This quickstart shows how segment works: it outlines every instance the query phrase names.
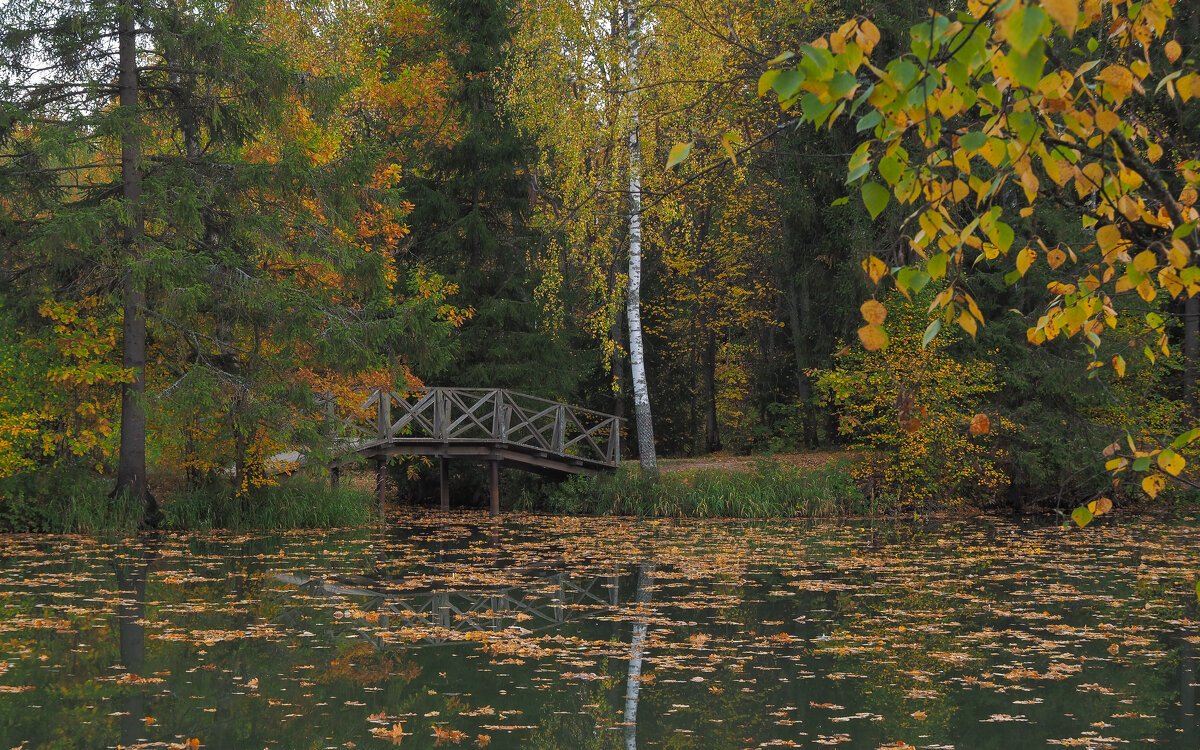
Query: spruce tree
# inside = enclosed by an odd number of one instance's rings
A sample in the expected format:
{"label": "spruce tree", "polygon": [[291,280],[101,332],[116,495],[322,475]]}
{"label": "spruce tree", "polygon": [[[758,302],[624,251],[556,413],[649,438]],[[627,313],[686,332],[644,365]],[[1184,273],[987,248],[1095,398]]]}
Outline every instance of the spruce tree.
{"label": "spruce tree", "polygon": [[447,52],[455,75],[457,112],[461,137],[452,145],[431,151],[428,167],[404,182],[406,193],[415,205],[411,220],[414,262],[431,264],[459,287],[460,297],[474,304],[474,315],[460,328],[454,365],[434,381],[456,386],[507,387],[549,397],[571,397],[579,381],[581,364],[570,352],[569,342],[541,321],[542,308],[535,298],[538,275],[528,262],[531,249],[544,239],[526,220],[537,197],[530,167],[536,156],[532,146],[500,113],[504,55],[509,40],[508,7],[504,0],[436,0],[433,5],[441,20],[444,34],[457,44]]}

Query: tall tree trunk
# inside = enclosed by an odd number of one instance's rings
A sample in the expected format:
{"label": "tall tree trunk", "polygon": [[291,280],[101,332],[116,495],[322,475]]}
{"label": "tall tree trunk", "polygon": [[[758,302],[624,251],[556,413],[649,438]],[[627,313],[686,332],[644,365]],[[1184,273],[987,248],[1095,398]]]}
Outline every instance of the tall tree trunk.
{"label": "tall tree trunk", "polygon": [[[644,470],[657,471],[657,466],[640,317],[640,297],[642,254],[642,226],[641,175],[642,165],[639,134],[639,115],[634,94],[628,140],[629,152],[629,267],[627,297],[627,313],[630,356],[636,427],[640,461]],[[628,78],[628,90],[636,92],[638,84],[637,62],[640,38],[640,19],[632,0],[627,8],[627,38],[629,45]]]}
{"label": "tall tree trunk", "polygon": [[1183,319],[1184,327],[1184,358],[1185,362],[1184,379],[1184,402],[1193,414],[1197,413],[1197,359],[1200,354],[1200,296],[1191,296],[1185,302]]}
{"label": "tall tree trunk", "polygon": [[808,348],[805,334],[811,327],[811,303],[807,281],[801,274],[789,285],[787,297],[796,375],[797,393],[803,413],[803,428],[806,447],[815,447],[817,442],[816,415],[812,397],[811,381],[807,373]]}
{"label": "tall tree trunk", "polygon": [[128,217],[123,230],[123,242],[128,268],[125,272],[123,287],[123,344],[122,367],[133,372],[133,381],[124,384],[122,391],[120,451],[115,494],[126,493],[144,503],[143,526],[156,526],[158,521],[158,505],[148,489],[145,458],[146,422],[144,409],[146,344],[145,297],[145,282],[136,271],[141,258],[141,242],[144,232],[144,218],[141,205],[140,138],[136,116],[138,105],[138,73],[136,55],[136,29],[132,9],[126,8],[122,13],[118,26],[119,104],[126,119],[123,127],[121,156],[123,196]]}
{"label": "tall tree trunk", "polygon": [[703,368],[705,407],[705,453],[712,453],[722,449],[718,425],[716,397],[717,393],[716,382],[716,338],[715,333],[711,328],[706,332],[703,356]]}

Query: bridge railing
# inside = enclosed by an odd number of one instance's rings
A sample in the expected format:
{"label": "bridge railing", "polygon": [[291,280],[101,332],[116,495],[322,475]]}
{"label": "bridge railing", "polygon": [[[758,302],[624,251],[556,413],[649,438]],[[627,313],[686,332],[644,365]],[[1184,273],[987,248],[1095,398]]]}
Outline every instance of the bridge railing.
{"label": "bridge railing", "polygon": [[501,446],[576,458],[614,466],[620,462],[620,418],[609,414],[502,389],[473,389],[436,387],[413,393],[407,397],[377,389],[359,407],[357,417],[351,419],[350,426],[359,436],[382,443],[427,442],[488,442]]}

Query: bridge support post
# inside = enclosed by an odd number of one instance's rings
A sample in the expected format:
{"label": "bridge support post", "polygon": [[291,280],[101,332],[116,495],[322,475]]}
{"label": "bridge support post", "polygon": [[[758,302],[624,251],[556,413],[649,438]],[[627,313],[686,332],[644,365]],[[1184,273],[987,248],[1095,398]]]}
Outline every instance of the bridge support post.
{"label": "bridge support post", "polygon": [[379,515],[381,520],[384,518],[385,499],[386,487],[386,456],[379,456],[375,458],[376,464],[376,495]]}
{"label": "bridge support post", "polygon": [[445,511],[449,511],[450,507],[448,465],[447,459],[440,456],[438,460],[439,467],[440,510]]}
{"label": "bridge support post", "polygon": [[499,461],[495,460],[489,461],[490,469],[490,513],[491,517],[498,517],[500,513],[499,478]]}

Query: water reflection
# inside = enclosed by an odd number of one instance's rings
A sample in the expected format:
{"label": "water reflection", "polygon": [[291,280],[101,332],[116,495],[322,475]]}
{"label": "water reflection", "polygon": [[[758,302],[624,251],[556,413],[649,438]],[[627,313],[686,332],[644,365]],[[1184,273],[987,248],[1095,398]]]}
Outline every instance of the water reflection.
{"label": "water reflection", "polygon": [[344,619],[358,625],[357,634],[379,648],[410,647],[418,644],[408,640],[396,642],[387,637],[387,630],[421,629],[425,634],[418,645],[439,646],[462,639],[454,637],[471,632],[498,631],[515,628],[527,634],[588,617],[597,607],[606,608],[614,605],[617,592],[613,576],[598,576],[577,580],[564,571],[535,575],[533,571],[517,571],[529,575],[526,581],[497,586],[448,585],[427,590],[416,588],[410,580],[382,575],[340,575],[328,578],[282,573],[273,576],[274,581],[295,587],[308,596],[327,596],[340,607]]}
{"label": "water reflection", "polygon": [[[625,745],[627,750],[637,750],[637,717],[642,675],[643,661],[648,624],[644,617],[634,620],[631,642],[631,654],[628,667],[625,708],[623,716]],[[636,595],[634,600],[639,609],[651,601],[653,581],[653,564],[643,564],[638,566]]]}
{"label": "water reflection", "polygon": [[[158,558],[160,539],[156,534],[147,539],[140,553],[126,558],[124,562],[112,561],[112,568],[116,578],[119,600],[116,615],[119,637],[120,662],[130,683],[137,684],[146,680],[146,639],[145,626],[147,578]],[[141,689],[125,693],[121,701],[121,743],[130,746],[145,739],[146,715],[146,695]]]}
{"label": "water reflection", "polygon": [[393,524],[393,534],[171,535],[113,544],[78,538],[0,539],[0,740],[29,747],[178,747],[194,736],[206,747],[368,747],[403,740],[405,746],[589,748],[902,747],[1150,746],[1197,750],[1197,617],[1187,572],[1200,538],[1194,529],[1161,524],[1113,525],[1085,534],[1015,527],[999,521],[897,526],[675,523],[525,517],[498,526],[485,519],[411,516]]}

